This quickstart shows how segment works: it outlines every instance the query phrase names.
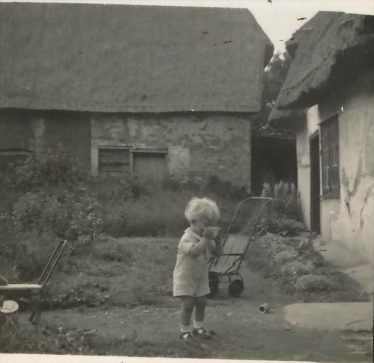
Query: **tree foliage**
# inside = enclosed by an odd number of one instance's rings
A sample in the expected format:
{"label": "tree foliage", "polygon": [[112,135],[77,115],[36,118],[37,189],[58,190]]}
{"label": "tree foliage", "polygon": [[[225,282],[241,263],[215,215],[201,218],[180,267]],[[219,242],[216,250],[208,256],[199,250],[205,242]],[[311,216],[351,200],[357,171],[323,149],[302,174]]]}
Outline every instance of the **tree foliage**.
{"label": "tree foliage", "polygon": [[264,75],[264,85],[262,99],[262,109],[254,118],[254,130],[255,134],[260,134],[266,136],[266,134],[279,134],[281,131],[271,129],[267,124],[269,115],[274,105],[282,86],[286,78],[291,61],[290,56],[286,52],[282,54],[278,52],[272,58],[265,70]]}

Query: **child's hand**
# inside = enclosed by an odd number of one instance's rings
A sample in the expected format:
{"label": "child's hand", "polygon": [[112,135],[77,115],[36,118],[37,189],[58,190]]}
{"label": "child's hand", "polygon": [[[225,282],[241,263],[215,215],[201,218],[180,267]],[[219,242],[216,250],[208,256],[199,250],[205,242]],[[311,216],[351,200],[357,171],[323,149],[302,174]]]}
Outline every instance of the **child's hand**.
{"label": "child's hand", "polygon": [[220,228],[218,227],[207,227],[204,229],[203,236],[207,239],[213,240],[217,237],[220,230]]}
{"label": "child's hand", "polygon": [[215,243],[215,248],[213,252],[213,253],[215,256],[219,256],[221,255],[223,251],[222,240],[220,236],[217,236],[214,241]]}

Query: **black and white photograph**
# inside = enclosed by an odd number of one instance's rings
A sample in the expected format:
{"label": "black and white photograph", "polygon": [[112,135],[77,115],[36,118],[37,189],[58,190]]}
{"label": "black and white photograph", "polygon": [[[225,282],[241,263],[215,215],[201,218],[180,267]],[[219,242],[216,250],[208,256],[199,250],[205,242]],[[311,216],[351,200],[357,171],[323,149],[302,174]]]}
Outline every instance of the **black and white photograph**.
{"label": "black and white photograph", "polygon": [[0,1],[0,363],[17,363],[240,362],[369,363],[373,361],[374,223],[374,0],[104,0]]}

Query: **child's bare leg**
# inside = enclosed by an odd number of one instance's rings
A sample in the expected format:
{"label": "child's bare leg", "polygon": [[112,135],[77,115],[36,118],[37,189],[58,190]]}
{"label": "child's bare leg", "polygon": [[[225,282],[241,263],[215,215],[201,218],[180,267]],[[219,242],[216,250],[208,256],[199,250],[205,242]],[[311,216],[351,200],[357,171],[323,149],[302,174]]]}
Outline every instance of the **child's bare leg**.
{"label": "child's bare leg", "polygon": [[194,298],[191,296],[181,296],[181,331],[182,333],[187,332],[191,332],[191,318],[194,306]]}
{"label": "child's bare leg", "polygon": [[203,327],[203,323],[205,316],[205,310],[207,302],[207,297],[205,296],[195,297],[195,318],[194,327],[198,329]]}

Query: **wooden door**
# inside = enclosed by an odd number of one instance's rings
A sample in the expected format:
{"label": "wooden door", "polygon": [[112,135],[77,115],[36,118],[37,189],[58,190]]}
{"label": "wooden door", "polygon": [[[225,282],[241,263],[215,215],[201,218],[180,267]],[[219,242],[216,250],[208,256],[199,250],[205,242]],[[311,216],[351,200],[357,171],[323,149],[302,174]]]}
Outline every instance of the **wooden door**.
{"label": "wooden door", "polygon": [[160,182],[165,179],[167,175],[166,160],[166,153],[153,153],[141,152],[137,152],[133,154],[133,172],[143,179],[151,181]]}
{"label": "wooden door", "polygon": [[310,179],[311,190],[310,194],[311,222],[311,231],[320,234],[320,163],[319,140],[319,134],[317,133],[310,138],[310,175],[311,181]]}

